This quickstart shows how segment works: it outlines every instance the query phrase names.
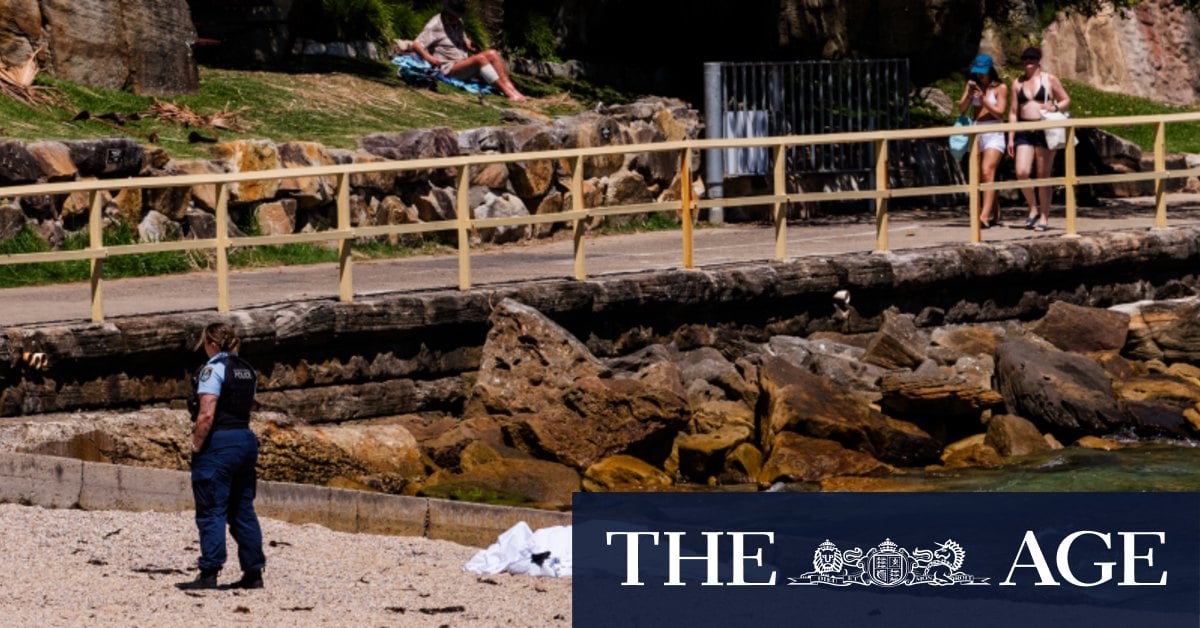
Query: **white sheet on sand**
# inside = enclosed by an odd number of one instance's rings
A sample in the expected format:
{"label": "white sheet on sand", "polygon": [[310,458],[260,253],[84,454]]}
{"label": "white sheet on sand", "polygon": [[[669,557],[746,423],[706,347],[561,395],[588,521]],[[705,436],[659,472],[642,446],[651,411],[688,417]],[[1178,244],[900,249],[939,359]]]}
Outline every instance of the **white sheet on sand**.
{"label": "white sheet on sand", "polygon": [[467,571],[483,575],[505,572],[538,576],[561,577],[571,577],[572,570],[571,526],[554,526],[532,531],[526,522],[522,521],[500,535],[497,542],[474,555],[464,566]]}

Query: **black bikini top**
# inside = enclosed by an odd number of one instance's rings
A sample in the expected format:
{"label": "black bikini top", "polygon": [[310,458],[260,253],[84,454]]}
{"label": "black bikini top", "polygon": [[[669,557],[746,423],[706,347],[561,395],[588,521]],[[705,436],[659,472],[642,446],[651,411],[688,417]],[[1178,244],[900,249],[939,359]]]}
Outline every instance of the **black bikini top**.
{"label": "black bikini top", "polygon": [[[1038,91],[1033,95],[1033,100],[1044,101],[1046,100],[1046,91],[1044,82],[1040,82]],[[1023,87],[1024,79],[1019,78],[1018,81],[1023,84],[1018,90],[1018,104],[1023,104],[1029,101],[1030,99],[1026,94]]]}

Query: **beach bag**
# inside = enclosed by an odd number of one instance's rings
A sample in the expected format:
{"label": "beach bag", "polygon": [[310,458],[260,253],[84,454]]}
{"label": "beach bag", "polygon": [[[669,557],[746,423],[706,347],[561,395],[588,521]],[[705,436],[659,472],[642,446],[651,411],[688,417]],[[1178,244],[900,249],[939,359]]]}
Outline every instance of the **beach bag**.
{"label": "beach bag", "polygon": [[[964,134],[959,135],[953,135],[949,137],[948,145],[952,156],[955,161],[960,161],[967,151],[969,144],[969,136]],[[955,127],[968,126],[972,125],[972,120],[964,115],[960,115],[954,124]]]}
{"label": "beach bag", "polygon": [[[1047,129],[1044,131],[1047,147],[1052,150],[1057,150],[1063,148],[1066,142],[1066,129],[1062,127]],[[1048,120],[1065,120],[1070,116],[1066,113],[1057,111],[1049,112],[1043,112],[1043,119]]]}

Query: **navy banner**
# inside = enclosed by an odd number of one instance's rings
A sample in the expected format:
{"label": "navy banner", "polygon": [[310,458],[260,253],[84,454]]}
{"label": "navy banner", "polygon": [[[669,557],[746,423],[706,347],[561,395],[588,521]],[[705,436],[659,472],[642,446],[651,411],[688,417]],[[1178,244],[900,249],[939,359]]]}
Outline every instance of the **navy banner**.
{"label": "navy banner", "polygon": [[893,628],[938,626],[997,627],[1200,627],[1200,493],[777,493],[741,494],[683,493],[576,493],[573,526],[573,613],[575,626],[868,626]]}

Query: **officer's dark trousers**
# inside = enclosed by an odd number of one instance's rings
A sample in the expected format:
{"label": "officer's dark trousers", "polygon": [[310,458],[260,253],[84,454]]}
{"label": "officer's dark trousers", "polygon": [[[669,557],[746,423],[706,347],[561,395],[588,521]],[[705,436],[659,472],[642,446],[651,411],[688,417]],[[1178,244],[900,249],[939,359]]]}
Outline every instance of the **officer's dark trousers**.
{"label": "officer's dark trousers", "polygon": [[256,463],[258,452],[258,440],[248,428],[214,431],[205,447],[193,457],[191,476],[201,548],[199,568],[203,570],[219,570],[226,561],[226,525],[237,544],[240,567],[243,571],[260,570],[265,566],[260,525],[253,506],[256,490]]}

